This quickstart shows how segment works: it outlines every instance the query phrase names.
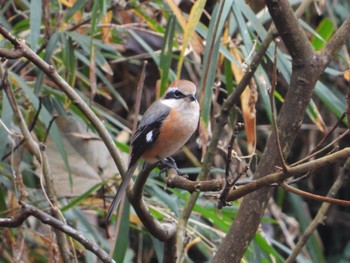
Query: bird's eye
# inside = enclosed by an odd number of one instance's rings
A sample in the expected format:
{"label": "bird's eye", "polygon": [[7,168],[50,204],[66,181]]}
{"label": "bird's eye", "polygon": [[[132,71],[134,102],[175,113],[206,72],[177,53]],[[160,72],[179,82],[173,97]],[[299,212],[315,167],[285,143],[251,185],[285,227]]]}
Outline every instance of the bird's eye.
{"label": "bird's eye", "polygon": [[177,98],[178,98],[182,97],[182,93],[178,90],[175,90],[174,93],[174,97]]}

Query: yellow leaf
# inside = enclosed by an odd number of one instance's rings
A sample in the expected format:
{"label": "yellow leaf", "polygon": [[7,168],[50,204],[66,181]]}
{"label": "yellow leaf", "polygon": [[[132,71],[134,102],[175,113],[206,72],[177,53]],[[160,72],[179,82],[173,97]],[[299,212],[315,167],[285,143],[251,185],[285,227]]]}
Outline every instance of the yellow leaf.
{"label": "yellow leaf", "polygon": [[346,70],[342,73],[342,75],[345,80],[350,81],[350,69]]}
{"label": "yellow leaf", "polygon": [[103,26],[102,29],[102,41],[106,43],[110,43],[112,42],[111,31],[111,27],[109,25],[111,22],[113,14],[112,11],[108,11],[104,17],[102,17],[102,21],[101,21]]}
{"label": "yellow leaf", "polygon": [[76,0],[59,0],[60,3],[65,6],[70,8],[74,5],[75,1]]}
{"label": "yellow leaf", "polygon": [[[202,45],[199,36],[195,33],[195,29],[200,19],[203,12],[206,1],[204,0],[195,1],[195,2],[191,10],[188,21],[184,18],[181,12],[177,12],[182,22],[180,23],[182,27],[184,32],[181,52],[179,58],[177,72],[177,79],[179,79],[181,75],[181,71],[184,59],[186,49],[190,42],[192,43],[192,46],[196,53],[202,53]],[[178,7],[174,4],[174,8],[178,9]],[[167,1],[173,3],[172,0]]]}

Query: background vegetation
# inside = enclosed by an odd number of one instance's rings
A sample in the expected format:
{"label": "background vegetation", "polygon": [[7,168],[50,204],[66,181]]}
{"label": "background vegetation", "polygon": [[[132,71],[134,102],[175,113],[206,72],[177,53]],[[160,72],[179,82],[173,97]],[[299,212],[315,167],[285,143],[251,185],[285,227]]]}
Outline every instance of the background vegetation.
{"label": "background vegetation", "polygon": [[[347,179],[349,150],[348,121],[349,65],[350,5],[347,1],[315,0],[246,1],[242,0],[212,1],[156,1],[18,0],[0,0],[1,113],[0,144],[0,257],[2,262],[94,262],[98,259],[107,262],[172,262],[295,262],[348,262],[350,246],[349,205],[350,196]],[[179,167],[189,177],[180,177],[171,170],[165,175],[155,168],[148,177],[139,177],[128,196],[111,222],[104,222],[105,214],[128,160],[129,139],[145,109],[164,92],[169,83],[178,78],[188,79],[197,84],[201,111],[199,128],[196,134],[175,158]]]}

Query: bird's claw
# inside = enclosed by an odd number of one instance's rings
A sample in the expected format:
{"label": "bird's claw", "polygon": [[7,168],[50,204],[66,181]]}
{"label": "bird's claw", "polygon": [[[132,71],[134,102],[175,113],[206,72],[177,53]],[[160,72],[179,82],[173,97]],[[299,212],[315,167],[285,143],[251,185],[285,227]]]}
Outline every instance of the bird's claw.
{"label": "bird's claw", "polygon": [[165,173],[168,169],[172,169],[176,170],[177,174],[182,175],[182,173],[178,167],[174,159],[170,157],[161,159],[159,159],[159,165],[158,165],[160,169],[160,174]]}

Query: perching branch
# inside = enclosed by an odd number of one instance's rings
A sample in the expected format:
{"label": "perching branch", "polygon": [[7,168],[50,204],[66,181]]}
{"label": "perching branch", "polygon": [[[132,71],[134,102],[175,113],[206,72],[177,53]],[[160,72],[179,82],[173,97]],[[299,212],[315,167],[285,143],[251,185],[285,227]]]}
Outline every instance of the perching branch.
{"label": "perching branch", "polygon": [[143,224],[153,236],[157,238],[162,241],[167,241],[171,239],[174,235],[176,231],[176,225],[172,222],[159,222],[152,214],[148,209],[143,199],[143,192],[144,186],[148,177],[150,173],[156,165],[152,164],[153,165],[148,165],[141,171],[136,180],[130,191],[127,191],[127,193],[129,200],[138,216]]}
{"label": "perching branch", "polygon": [[[322,168],[343,159],[350,157],[350,147],[348,147],[331,154],[325,156],[308,162],[289,167],[287,172],[281,171],[276,171],[261,178],[248,182],[242,182],[240,187],[236,189],[231,189],[227,197],[227,201],[233,201],[245,196],[252,192],[259,190],[259,189],[269,187],[275,184],[280,185],[287,190],[306,198],[324,202],[332,203],[344,206],[350,206],[350,201],[326,197],[305,192],[292,187],[283,182],[287,179],[292,177],[297,178],[302,177],[305,173]],[[221,190],[225,183],[225,179],[221,179],[201,181],[191,181],[181,176],[175,175],[174,173],[170,173],[166,180],[167,186],[185,190],[191,192],[195,191],[202,192],[215,192]],[[240,184],[236,184],[237,187]]]}

